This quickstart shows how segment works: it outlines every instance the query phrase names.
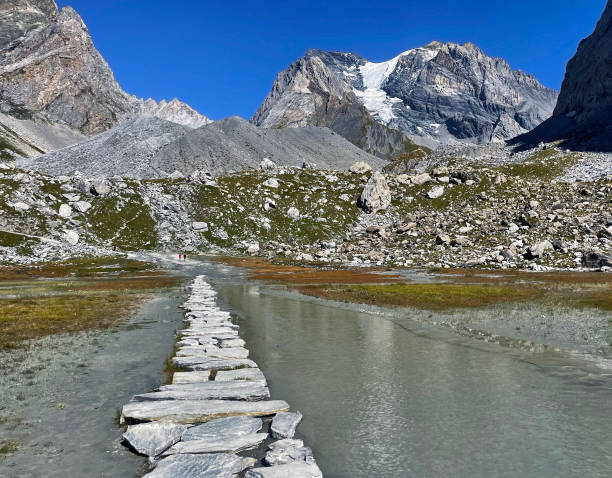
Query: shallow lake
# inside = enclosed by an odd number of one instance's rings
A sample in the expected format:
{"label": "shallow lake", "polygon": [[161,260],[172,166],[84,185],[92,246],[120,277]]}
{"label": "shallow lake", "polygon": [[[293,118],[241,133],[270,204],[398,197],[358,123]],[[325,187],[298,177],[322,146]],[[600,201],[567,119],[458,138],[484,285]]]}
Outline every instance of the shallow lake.
{"label": "shallow lake", "polygon": [[306,416],[299,433],[313,449],[326,478],[485,477],[541,477],[612,477],[612,393],[608,377],[583,373],[570,358],[559,354],[507,351],[498,345],[486,347],[467,339],[428,333],[415,324],[350,308],[332,307],[320,302],[276,292],[255,284],[219,285],[220,296],[242,319],[239,324],[252,356],[267,376],[273,398],[283,398]]}
{"label": "shallow lake", "polygon": [[[244,270],[191,262],[180,271],[189,276],[204,272],[219,292],[220,305],[234,312],[251,354],[268,378],[273,399],[285,399],[305,416],[298,435],[310,445],[326,478],[487,477],[612,477],[612,388],[610,374],[577,357],[552,351],[531,352],[486,344],[441,328],[361,306],[340,306],[247,280]],[[160,295],[128,323],[116,329],[45,339],[26,353],[11,356],[22,361],[0,377],[0,437],[19,440],[23,447],[0,463],[0,476],[30,477],[47,476],[137,477],[145,460],[130,453],[119,444],[121,430],[115,423],[117,411],[134,394],[150,390],[163,380],[162,370],[174,344],[174,330],[182,325],[177,293]],[[477,314],[499,314],[496,309]]]}

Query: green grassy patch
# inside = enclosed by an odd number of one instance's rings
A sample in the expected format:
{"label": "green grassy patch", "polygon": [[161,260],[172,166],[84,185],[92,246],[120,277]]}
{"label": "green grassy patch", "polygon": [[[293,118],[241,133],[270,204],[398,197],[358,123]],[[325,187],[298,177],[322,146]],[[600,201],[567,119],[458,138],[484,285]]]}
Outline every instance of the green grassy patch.
{"label": "green grassy patch", "polygon": [[97,238],[106,244],[118,247],[127,250],[149,250],[154,248],[157,242],[157,234],[154,221],[151,215],[150,209],[144,202],[140,196],[135,194],[127,197],[110,196],[97,198],[93,203],[91,208],[86,214],[88,221],[91,225],[91,230]]}
{"label": "green grassy patch", "polygon": [[[192,220],[206,222],[210,229],[202,234],[209,242],[221,246],[230,246],[241,240],[254,237],[264,241],[273,240],[284,242],[311,243],[343,234],[349,224],[356,220],[359,212],[354,203],[363,188],[361,177],[337,172],[331,173],[339,180],[330,182],[321,172],[299,170],[295,173],[274,175],[258,172],[238,173],[217,179],[220,187],[202,186],[196,188],[193,199],[189,204]],[[269,177],[276,177],[280,183],[278,189],[262,185]],[[298,219],[291,219],[286,212],[292,207],[297,208],[302,216]],[[263,211],[263,205],[266,198],[271,199],[278,207]],[[165,191],[177,194],[177,186],[165,184]],[[350,200],[344,201],[338,197],[346,193]],[[223,239],[224,231],[230,239]]]}
{"label": "green grassy patch", "polygon": [[538,291],[525,287],[476,285],[472,284],[449,284],[445,283],[435,284],[402,284],[313,286],[299,287],[298,290],[307,294],[339,301],[370,304],[381,306],[400,306],[431,310],[472,307],[480,307],[500,303],[532,299],[539,295]]}
{"label": "green grassy patch", "polygon": [[12,281],[37,278],[78,277],[83,278],[104,275],[110,275],[122,277],[128,277],[154,271],[155,267],[148,262],[131,260],[123,256],[105,256],[103,257],[84,257],[74,258],[66,261],[27,266],[12,266],[0,268],[0,281]]}
{"label": "green grassy patch", "polygon": [[543,181],[548,181],[556,178],[564,173],[566,169],[576,163],[578,155],[574,153],[569,154],[563,153],[553,149],[546,149],[538,152],[521,162],[508,165],[496,168],[501,172],[510,176],[523,177],[533,179],[539,179]]}
{"label": "green grassy patch", "polygon": [[14,440],[0,440],[0,461],[2,461],[6,456],[11,455],[18,451],[21,447],[20,443]]}
{"label": "green grassy patch", "polygon": [[[163,274],[148,263],[129,260],[119,257],[89,259],[83,258],[56,264],[47,264],[37,267],[13,267],[0,269],[0,284],[3,296],[11,298],[0,298],[0,348],[8,349],[20,346],[23,341],[48,335],[111,327],[117,325],[127,318],[150,292],[175,286],[182,278]],[[65,280],[56,280],[62,276]]]}

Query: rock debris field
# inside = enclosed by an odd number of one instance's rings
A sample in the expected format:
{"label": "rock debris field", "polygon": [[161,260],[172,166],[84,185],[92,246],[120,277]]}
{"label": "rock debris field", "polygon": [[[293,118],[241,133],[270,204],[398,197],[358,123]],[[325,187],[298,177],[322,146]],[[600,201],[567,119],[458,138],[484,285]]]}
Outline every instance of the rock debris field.
{"label": "rock debris field", "polygon": [[[254,361],[248,359],[248,351],[239,335],[239,327],[231,322],[230,312],[222,311],[216,304],[216,293],[201,275],[192,282],[192,294],[185,303],[187,328],[179,331],[179,339],[172,363],[185,371],[175,372],[172,384],[161,386],[157,391],[136,395],[123,407],[121,421],[129,425],[123,436],[126,445],[136,453],[149,457],[152,470],[146,476],[152,478],[229,478],[244,474],[245,478],[319,478],[323,476],[314,459],[312,451],[301,440],[293,438],[303,414],[289,411],[289,404],[281,400],[271,400],[265,377]],[[257,450],[266,447],[263,463],[254,458]]]}

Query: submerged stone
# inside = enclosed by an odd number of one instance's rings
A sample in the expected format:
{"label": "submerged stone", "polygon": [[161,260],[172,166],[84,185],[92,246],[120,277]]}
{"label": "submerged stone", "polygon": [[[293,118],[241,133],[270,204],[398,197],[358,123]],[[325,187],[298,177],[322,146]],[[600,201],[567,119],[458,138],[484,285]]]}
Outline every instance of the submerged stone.
{"label": "submerged stone", "polygon": [[138,453],[149,456],[156,456],[180,440],[182,435],[189,428],[185,425],[170,423],[148,423],[129,426],[127,431],[122,436],[130,446]]}

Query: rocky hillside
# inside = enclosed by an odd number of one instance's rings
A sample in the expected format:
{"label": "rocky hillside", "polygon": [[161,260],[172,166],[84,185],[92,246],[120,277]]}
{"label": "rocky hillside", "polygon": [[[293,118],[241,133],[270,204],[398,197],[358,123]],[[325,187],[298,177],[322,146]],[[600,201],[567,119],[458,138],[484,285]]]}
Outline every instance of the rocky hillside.
{"label": "rocky hillside", "polygon": [[380,169],[385,162],[363,151],[327,128],[311,127],[272,130],[259,128],[238,117],[232,117],[194,129],[154,117],[138,117],[68,148],[34,158],[17,160],[18,166],[57,175],[72,175],[79,171],[89,177],[104,177],[119,176],[135,178],[164,178],[175,172],[186,176],[199,169],[215,175],[248,169],[257,169],[265,157],[278,165],[300,167],[305,163],[311,167],[335,169],[346,169],[356,161],[365,161]]}
{"label": "rocky hillside", "polygon": [[80,175],[53,177],[5,166],[0,168],[0,262],[20,263],[61,258],[87,253],[106,253],[115,246],[120,250],[211,251],[260,255],[307,262],[442,267],[542,268],[612,267],[612,175],[588,182],[565,181],[565,173],[581,160],[581,153],[568,153],[553,147],[532,153],[524,161],[502,165],[485,165],[467,160],[448,159],[419,174],[380,174],[363,163],[354,164],[348,172],[279,167],[265,161],[266,169],[239,172],[215,178],[197,171],[189,176],[146,180],[119,178],[92,180]]}
{"label": "rocky hillside", "polygon": [[[557,98],[556,92],[544,87],[531,75],[511,69],[503,59],[487,57],[476,45],[432,42],[424,47],[407,51],[388,61],[375,63],[355,54],[312,50],[277,76],[271,91],[252,119],[255,124],[274,128],[312,124],[324,124],[358,145],[382,157],[397,156],[398,140],[389,131],[400,131],[417,143],[432,146],[453,142],[487,143],[507,139],[532,129],[550,116]],[[366,127],[372,120],[389,128],[386,134],[368,132]],[[379,139],[378,147],[372,147],[372,136]]]}
{"label": "rocky hillside", "polygon": [[53,0],[8,0],[0,2],[0,122],[0,137],[3,142],[0,148],[29,155],[31,151],[45,152],[74,143],[86,136],[107,130],[124,120],[137,115],[150,115],[194,127],[200,126],[211,121],[179,101],[158,104],[152,100],[142,101],[124,92],[116,81],[110,68],[95,47],[86,26],[76,11],[67,6],[60,11]]}

